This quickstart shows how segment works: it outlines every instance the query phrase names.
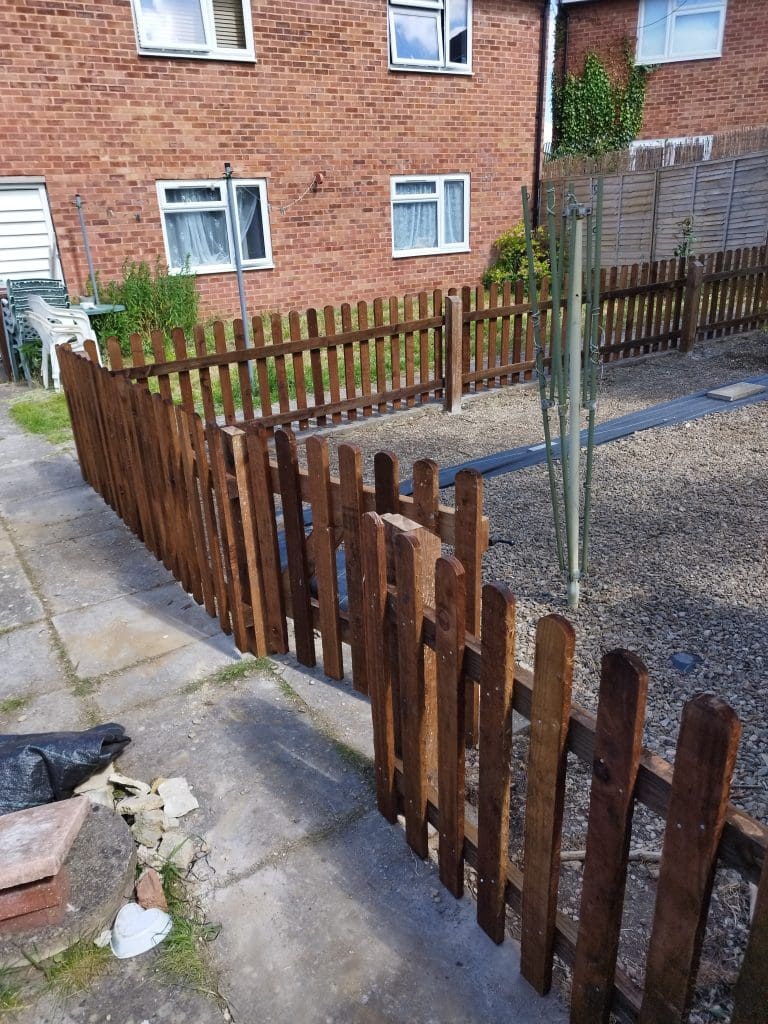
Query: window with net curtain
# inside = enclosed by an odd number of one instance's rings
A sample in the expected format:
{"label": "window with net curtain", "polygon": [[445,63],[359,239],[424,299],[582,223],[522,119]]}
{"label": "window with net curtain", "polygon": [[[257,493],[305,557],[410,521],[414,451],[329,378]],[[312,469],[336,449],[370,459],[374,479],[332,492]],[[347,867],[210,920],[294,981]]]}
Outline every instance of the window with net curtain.
{"label": "window with net curtain", "polygon": [[159,183],[158,188],[169,266],[175,270],[187,265],[193,270],[231,270],[235,265],[233,246],[239,244],[243,265],[247,267],[272,266],[272,260],[267,211],[265,182],[261,181],[235,181],[234,185],[236,204],[236,224],[230,224],[224,183]]}
{"label": "window with net curtain", "polygon": [[718,57],[721,56],[727,4],[726,0],[641,0],[638,21],[638,42],[636,59],[640,63],[648,64]]}
{"label": "window with net curtain", "polygon": [[464,251],[468,251],[469,175],[447,175],[434,177],[392,178],[391,189],[393,255],[397,256]]}

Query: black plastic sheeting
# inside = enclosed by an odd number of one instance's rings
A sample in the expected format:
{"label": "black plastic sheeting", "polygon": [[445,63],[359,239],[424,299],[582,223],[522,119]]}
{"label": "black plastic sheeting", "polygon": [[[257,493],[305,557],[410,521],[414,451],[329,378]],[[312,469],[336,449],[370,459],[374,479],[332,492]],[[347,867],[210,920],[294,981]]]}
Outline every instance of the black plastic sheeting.
{"label": "black plastic sheeting", "polygon": [[82,732],[58,732],[22,735],[0,735],[0,815],[71,797],[77,786],[119,756],[130,742],[123,727],[115,723],[107,723]]}

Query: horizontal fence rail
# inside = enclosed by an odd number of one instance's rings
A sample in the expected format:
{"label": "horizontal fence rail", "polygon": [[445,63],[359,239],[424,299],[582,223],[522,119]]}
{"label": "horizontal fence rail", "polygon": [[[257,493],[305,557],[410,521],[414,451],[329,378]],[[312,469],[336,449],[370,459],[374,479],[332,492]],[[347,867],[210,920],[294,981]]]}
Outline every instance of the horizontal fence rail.
{"label": "horizontal fence rail", "polygon": [[[489,287],[467,287],[352,305],[252,318],[252,345],[246,347],[242,321],[195,328],[191,340],[179,329],[173,330],[169,350],[160,331],[152,334],[147,354],[138,335],[131,337],[130,359],[113,338],[107,344],[111,368],[125,377],[201,416],[204,422],[246,427],[257,421],[271,432],[280,426],[325,428],[442,399],[447,409],[457,412],[463,395],[530,381],[535,373],[533,321],[523,281]],[[601,274],[600,359],[607,362],[674,350],[690,351],[698,339],[718,337],[763,325],[768,317],[768,247],[710,254],[704,261],[676,259],[604,269]],[[549,359],[551,303],[547,278],[541,282],[541,332],[546,367]]]}
{"label": "horizontal fence rail", "polygon": [[[342,643],[351,645],[353,687],[371,696],[377,804],[389,822],[403,815],[407,842],[420,857],[428,856],[428,829],[437,829],[440,879],[455,897],[463,893],[465,864],[477,871],[479,925],[497,942],[504,941],[508,907],[521,918],[522,974],[542,994],[551,986],[554,956],[572,967],[571,1020],[592,1024],[614,1012],[622,1021],[683,1021],[695,976],[715,871],[726,866],[759,887],[744,964],[735,991],[735,1024],[758,1020],[768,1002],[768,979],[763,962],[768,932],[768,829],[727,802],[740,726],[732,710],[712,696],[697,696],[684,710],[674,766],[641,747],[647,683],[644,665],[626,651],[612,651],[603,661],[596,716],[570,699],[575,633],[566,619],[550,615],[539,621],[533,674],[515,664],[515,598],[505,587],[481,584],[482,557],[488,543],[488,522],[482,512],[482,478],[470,470],[458,475],[452,507],[438,502],[438,466],[429,459],[415,463],[413,497],[400,495],[398,459],[383,451],[374,458],[374,485],[364,483],[361,450],[341,444],[338,477],[330,475],[327,439],[309,437],[304,469],[293,432],[253,422],[240,426],[206,422],[184,397],[187,384],[180,370],[180,402],[174,402],[169,380],[153,393],[146,374],[99,367],[93,341],[83,355],[59,349],[62,376],[83,476],[245,653],[286,652],[291,618],[297,659],[310,667],[320,658],[329,677],[343,677]],[[623,972],[617,953],[635,805],[642,804],[666,822],[655,911],[642,990]],[[569,752],[592,772],[580,917],[575,922],[558,910],[561,831]],[[523,866],[508,856],[512,711],[530,721]],[[465,745],[480,745],[477,805],[466,801]],[[713,268],[709,286],[739,280]],[[458,295],[451,308],[464,320]]]}

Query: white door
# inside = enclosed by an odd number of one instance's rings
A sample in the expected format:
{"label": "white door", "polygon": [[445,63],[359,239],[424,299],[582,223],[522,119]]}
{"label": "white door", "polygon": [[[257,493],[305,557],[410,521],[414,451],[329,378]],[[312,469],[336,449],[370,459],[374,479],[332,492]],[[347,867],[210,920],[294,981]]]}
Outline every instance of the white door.
{"label": "white door", "polygon": [[24,184],[0,179],[0,287],[4,286],[7,280],[34,278],[59,279],[63,278],[48,202],[45,184]]}

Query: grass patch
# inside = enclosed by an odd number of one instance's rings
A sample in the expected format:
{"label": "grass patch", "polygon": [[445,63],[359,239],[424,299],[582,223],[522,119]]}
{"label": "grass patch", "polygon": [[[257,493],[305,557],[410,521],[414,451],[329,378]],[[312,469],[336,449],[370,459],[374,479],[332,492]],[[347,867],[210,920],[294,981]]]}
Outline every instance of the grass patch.
{"label": "grass patch", "polygon": [[72,439],[72,433],[68,410],[64,393],[43,393],[38,397],[21,400],[10,406],[10,414],[14,421],[30,433],[41,435],[53,444],[62,444]]}
{"label": "grass patch", "polygon": [[4,716],[11,715],[23,709],[27,703],[28,698],[22,697],[11,697],[0,701],[0,715]]}
{"label": "grass patch", "polygon": [[225,684],[234,682],[247,676],[256,671],[268,671],[272,669],[272,664],[268,658],[263,657],[253,659],[247,658],[226,666],[214,674],[210,681],[214,684]]}
{"label": "grass patch", "polygon": [[99,976],[104,973],[113,958],[112,952],[108,946],[103,948],[98,947],[91,941],[81,940],[70,948],[55,956],[48,962],[35,964],[43,973],[49,988],[57,990],[64,998],[88,990]]}
{"label": "grass patch", "polygon": [[20,988],[13,982],[13,973],[10,969],[0,968],[0,1014],[20,1009],[25,1005]]}
{"label": "grass patch", "polygon": [[212,996],[219,1004],[225,1005],[219,990],[213,967],[207,954],[206,943],[214,940],[220,932],[220,926],[207,922],[202,909],[188,898],[184,877],[174,864],[166,862],[159,871],[173,925],[172,930],[159,948],[158,968],[177,980],[189,985],[198,991]]}

